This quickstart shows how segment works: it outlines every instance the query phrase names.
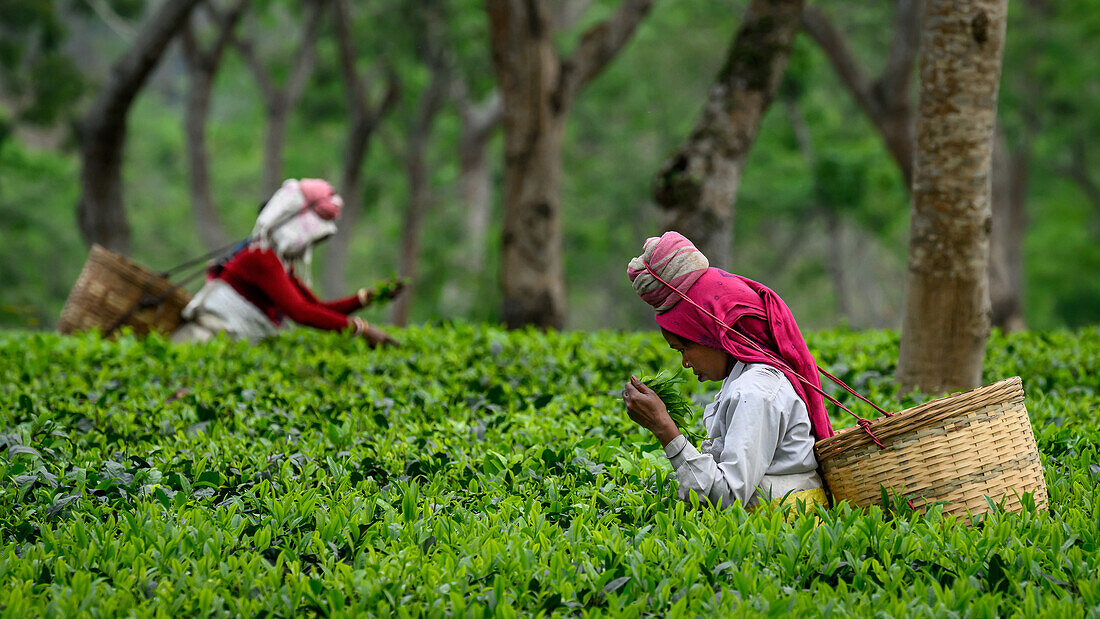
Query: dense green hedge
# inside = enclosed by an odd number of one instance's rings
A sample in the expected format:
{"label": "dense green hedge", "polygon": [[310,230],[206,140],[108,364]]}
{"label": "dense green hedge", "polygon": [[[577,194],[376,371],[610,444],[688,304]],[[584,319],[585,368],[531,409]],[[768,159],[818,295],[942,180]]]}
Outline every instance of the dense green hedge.
{"label": "dense green hedge", "polygon": [[[891,506],[862,512],[842,507],[786,523],[781,514],[693,508],[675,500],[670,468],[655,441],[630,423],[616,396],[629,373],[647,373],[679,362],[655,334],[505,332],[486,327],[450,325],[403,330],[404,349],[372,352],[359,341],[297,331],[258,345],[221,341],[199,346],[173,346],[160,339],[103,341],[96,337],[0,332],[0,614],[15,617],[136,614],[281,616],[359,612],[387,616],[567,613],[686,615],[733,612],[774,616],[791,613],[985,616],[1100,613],[1100,505],[1098,453],[1100,442],[1100,330],[992,337],[985,379],[1023,375],[1051,498],[1050,512],[994,513],[979,523]],[[889,332],[812,334],[809,344],[823,365],[882,401],[893,402],[897,336]]]}

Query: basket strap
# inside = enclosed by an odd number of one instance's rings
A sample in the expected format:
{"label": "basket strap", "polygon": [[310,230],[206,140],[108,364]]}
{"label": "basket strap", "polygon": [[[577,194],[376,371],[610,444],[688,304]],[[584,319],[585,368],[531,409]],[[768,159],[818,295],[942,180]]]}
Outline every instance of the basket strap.
{"label": "basket strap", "polygon": [[228,252],[242,246],[246,246],[251,242],[252,236],[244,239],[213,250],[195,258],[190,259],[178,265],[160,273],[161,277],[167,278],[176,273],[198,264],[203,264],[207,261],[213,258],[222,256]]}
{"label": "basket strap", "polygon": [[[643,259],[643,263],[649,273],[656,279],[697,309],[712,319],[720,326],[735,334],[747,345],[763,355],[779,367],[788,371],[807,387],[817,392],[836,406],[847,412],[856,419],[858,424],[881,449],[885,447],[870,429],[871,421],[863,418],[856,414],[816,385],[797,373],[786,362],[770,351],[759,345],[746,335],[741,332],[698,304],[684,293],[661,278],[652,268],[650,264]],[[870,404],[877,410],[888,416],[893,415],[884,410],[829,373],[818,367],[819,371],[838,384],[861,399]]]}

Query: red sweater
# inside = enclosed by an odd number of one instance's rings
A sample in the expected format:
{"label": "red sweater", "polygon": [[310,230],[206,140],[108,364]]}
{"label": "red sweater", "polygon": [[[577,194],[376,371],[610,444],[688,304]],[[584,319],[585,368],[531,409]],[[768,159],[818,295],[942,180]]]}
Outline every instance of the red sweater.
{"label": "red sweater", "polygon": [[219,273],[213,276],[226,282],[267,316],[274,324],[279,325],[285,316],[297,323],[324,330],[343,330],[349,327],[348,314],[363,307],[357,296],[326,302],[321,301],[302,283],[286,270],[273,251],[269,249],[248,248],[239,252],[226,262]]}

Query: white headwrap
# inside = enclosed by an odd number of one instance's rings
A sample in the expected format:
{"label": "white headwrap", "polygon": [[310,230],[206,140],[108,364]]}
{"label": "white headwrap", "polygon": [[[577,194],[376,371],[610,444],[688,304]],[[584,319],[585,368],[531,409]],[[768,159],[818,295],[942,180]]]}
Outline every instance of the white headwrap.
{"label": "white headwrap", "polygon": [[303,264],[303,280],[309,285],[313,246],[336,233],[337,227],[333,221],[323,219],[313,209],[305,209],[307,202],[297,179],[287,179],[262,209],[252,232],[253,242],[264,248],[271,248],[284,263],[300,259]]}

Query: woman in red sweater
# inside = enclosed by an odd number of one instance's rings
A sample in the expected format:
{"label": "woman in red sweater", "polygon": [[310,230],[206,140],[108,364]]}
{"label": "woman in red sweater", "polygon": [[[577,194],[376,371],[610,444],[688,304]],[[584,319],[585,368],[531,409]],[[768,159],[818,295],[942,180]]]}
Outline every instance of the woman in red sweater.
{"label": "woman in red sweater", "polygon": [[356,295],[333,301],[321,302],[295,274],[296,263],[310,264],[312,247],[336,233],[335,221],[342,207],[342,200],[327,182],[317,179],[286,180],[262,209],[248,243],[229,258],[209,270],[206,283],[182,313],[185,322],[173,335],[173,341],[207,341],[219,332],[254,341],[274,335],[286,317],[298,324],[326,330],[343,331],[365,338],[372,346],[396,344],[393,339],[361,318],[349,316],[353,312],[370,304],[376,299],[371,291],[360,289]]}

